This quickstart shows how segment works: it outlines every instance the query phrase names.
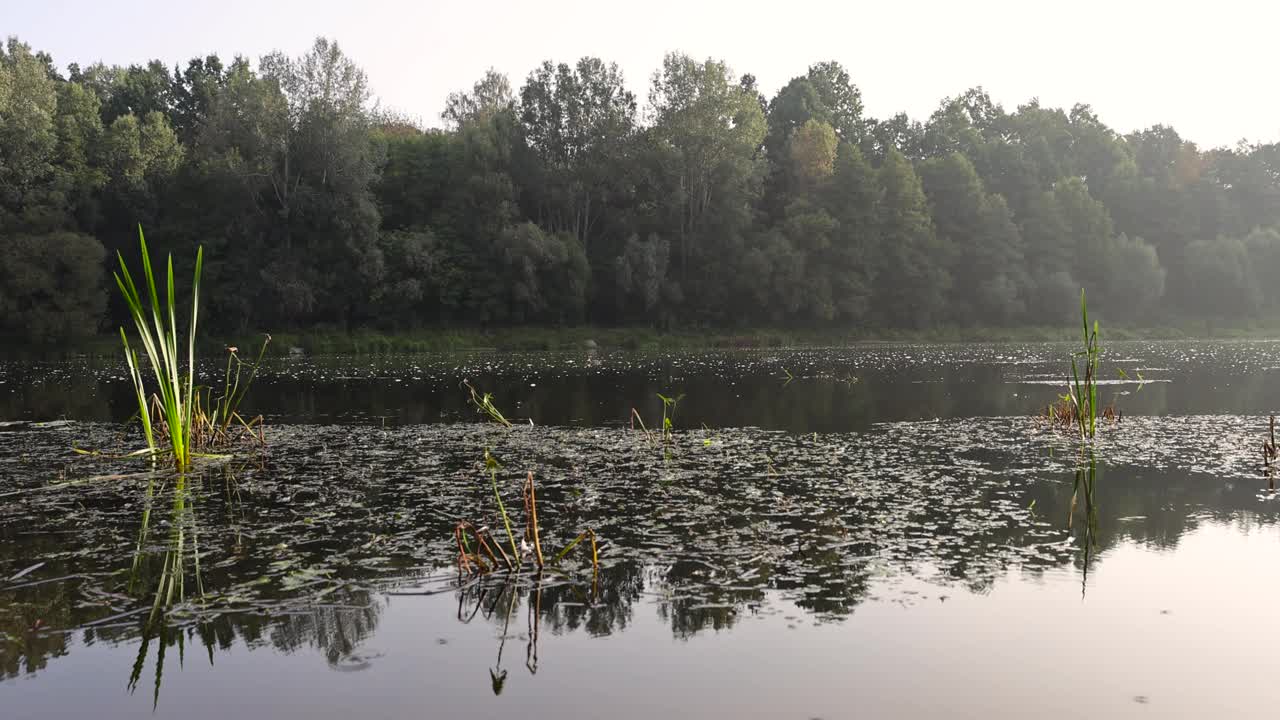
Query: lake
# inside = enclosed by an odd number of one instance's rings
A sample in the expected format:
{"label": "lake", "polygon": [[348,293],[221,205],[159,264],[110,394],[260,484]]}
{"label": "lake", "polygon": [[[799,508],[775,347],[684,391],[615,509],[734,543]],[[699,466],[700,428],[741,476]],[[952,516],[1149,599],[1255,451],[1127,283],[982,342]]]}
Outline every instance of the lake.
{"label": "lake", "polygon": [[[150,471],[147,461],[110,455],[142,447],[125,367],[114,359],[0,361],[0,704],[4,717],[527,717],[596,718],[1271,717],[1280,698],[1276,597],[1280,589],[1280,505],[1269,488],[1260,451],[1280,397],[1280,345],[1272,342],[1111,343],[1103,356],[1101,395],[1119,411],[1094,442],[1092,479],[1082,468],[1078,439],[1037,417],[1064,389],[1072,346],[1064,344],[912,345],[668,353],[471,353],[377,358],[316,357],[271,360],[245,405],[265,417],[266,447],[203,460],[185,478]],[[484,460],[486,451],[500,464],[494,477],[520,536],[526,524],[520,494],[529,471],[536,479],[541,546],[552,556],[590,527],[598,539],[599,569],[592,566],[587,539],[544,572],[461,574],[454,527],[466,519],[506,542]],[[492,396],[513,427],[488,422],[470,404],[463,379]],[[666,435],[660,394],[678,400]],[[221,378],[222,361],[209,360],[200,379]]]}

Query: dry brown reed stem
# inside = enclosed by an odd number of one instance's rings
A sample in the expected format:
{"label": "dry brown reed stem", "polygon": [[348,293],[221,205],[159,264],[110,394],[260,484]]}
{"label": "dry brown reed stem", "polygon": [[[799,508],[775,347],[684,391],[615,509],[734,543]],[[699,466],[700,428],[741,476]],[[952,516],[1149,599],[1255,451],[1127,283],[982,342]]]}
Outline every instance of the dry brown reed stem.
{"label": "dry brown reed stem", "polygon": [[530,524],[527,530],[527,536],[530,534],[536,557],[537,565],[540,569],[544,566],[544,560],[540,544],[536,502],[536,496],[533,472],[529,470],[525,487],[524,497],[527,515],[530,519]]}
{"label": "dry brown reed stem", "polygon": [[[1077,433],[1079,428],[1079,406],[1068,398],[1063,398],[1049,405],[1042,417],[1050,427],[1066,432]],[[1099,416],[1101,420],[1112,423],[1118,423],[1122,417],[1122,412],[1117,410],[1113,402],[1100,410]]]}
{"label": "dry brown reed stem", "polygon": [[1274,469],[1273,462],[1280,454],[1280,448],[1277,448],[1275,437],[1275,416],[1271,415],[1269,422],[1269,439],[1263,442],[1263,455],[1265,471],[1268,481],[1268,490],[1275,490]]}
{"label": "dry brown reed stem", "polygon": [[[201,393],[196,393],[193,398],[190,434],[190,442],[193,450],[199,452],[207,452],[214,449],[227,447],[246,440],[262,447],[266,445],[263,415],[258,415],[247,421],[237,413],[233,414],[233,420],[238,421],[239,427],[216,423],[205,407]],[[164,443],[169,436],[169,429],[163,405],[159,396],[153,394],[150,403],[151,424],[158,438]]]}
{"label": "dry brown reed stem", "polygon": [[[498,559],[491,546],[484,538],[484,530],[475,527],[471,522],[461,521],[455,527],[455,537],[459,551],[459,565],[462,570],[471,571],[471,565],[475,564],[481,573],[486,573],[498,566]],[[483,556],[478,552],[471,553],[466,540],[466,533],[469,529],[475,538],[478,548],[483,549],[488,555],[493,564],[491,568],[485,564]],[[501,551],[501,545],[495,541],[494,545]],[[510,567],[510,560],[506,562]]]}

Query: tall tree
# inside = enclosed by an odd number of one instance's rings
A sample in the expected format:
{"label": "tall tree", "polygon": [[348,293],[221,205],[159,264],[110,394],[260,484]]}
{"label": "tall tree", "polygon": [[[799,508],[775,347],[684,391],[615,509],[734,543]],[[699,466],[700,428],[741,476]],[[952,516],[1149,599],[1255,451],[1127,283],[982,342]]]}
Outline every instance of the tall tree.
{"label": "tall tree", "polygon": [[[725,313],[723,291],[733,274],[726,268],[733,246],[742,242],[742,234],[750,223],[752,205],[758,196],[763,167],[760,150],[765,130],[764,116],[755,98],[738,84],[726,64],[711,59],[700,63],[685,55],[669,54],[653,77],[650,96],[652,150],[656,160],[658,196],[666,201],[659,213],[664,235],[674,238],[675,270],[685,293],[701,313],[713,315]],[[689,282],[694,277],[715,278],[715,282]]]}
{"label": "tall tree", "polygon": [[932,158],[922,163],[920,170],[924,191],[928,197],[940,247],[944,252],[945,264],[954,280],[949,305],[953,320],[964,323],[985,322],[1006,323],[1022,315],[1026,282],[1022,239],[1002,196],[987,193],[973,165],[964,155],[953,153],[944,157]]}
{"label": "tall tree", "polygon": [[945,299],[951,285],[951,279],[943,264],[946,256],[937,240],[920,180],[907,159],[895,150],[890,150],[879,172],[879,180],[884,194],[879,206],[878,231],[881,248],[881,257],[876,279],[877,312],[882,323],[894,327],[925,327],[942,319]]}
{"label": "tall tree", "polygon": [[525,140],[536,157],[538,182],[525,183],[525,191],[532,193],[531,214],[541,225],[553,231],[570,233],[590,256],[594,239],[604,231],[604,218],[612,204],[629,198],[618,168],[623,161],[635,128],[636,100],[627,89],[618,66],[590,57],[582,59],[573,67],[545,62],[530,75],[521,91],[520,114]]}

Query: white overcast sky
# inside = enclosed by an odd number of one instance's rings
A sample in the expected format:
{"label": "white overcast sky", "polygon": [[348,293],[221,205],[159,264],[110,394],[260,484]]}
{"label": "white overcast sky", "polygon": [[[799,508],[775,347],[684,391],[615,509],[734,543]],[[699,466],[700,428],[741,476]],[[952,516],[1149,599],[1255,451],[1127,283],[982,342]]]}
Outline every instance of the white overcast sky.
{"label": "white overcast sky", "polygon": [[239,53],[255,59],[274,48],[295,55],[306,51],[317,34],[333,38],[365,69],[380,103],[436,125],[447,93],[470,86],[490,65],[509,75],[515,88],[540,60],[570,61],[587,54],[618,62],[641,101],[646,100],[648,79],[667,50],[726,60],[736,72],[755,73],[766,96],[816,61],[833,59],[843,63],[862,90],[868,113],[881,118],[902,110],[923,121],[943,97],[980,84],[1010,110],[1034,96],[1051,106],[1091,103],[1104,121],[1123,132],[1165,122],[1202,146],[1233,145],[1237,140],[1280,141],[1279,61],[1280,2],[1251,1],[1044,0],[895,0],[828,2],[729,0],[654,0],[622,3],[599,0],[477,0],[467,1],[185,0],[0,0],[0,35],[16,35],[58,62],[126,64],[158,58],[170,64],[215,51],[226,60]]}

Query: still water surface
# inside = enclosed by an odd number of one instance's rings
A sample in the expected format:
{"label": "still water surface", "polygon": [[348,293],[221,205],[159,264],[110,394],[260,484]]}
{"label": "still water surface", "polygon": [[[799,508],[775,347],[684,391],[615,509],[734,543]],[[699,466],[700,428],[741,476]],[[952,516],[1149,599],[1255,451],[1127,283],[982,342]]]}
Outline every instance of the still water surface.
{"label": "still water surface", "polygon": [[[276,362],[250,396],[269,421],[268,452],[208,463],[180,483],[132,462],[75,455],[71,447],[129,448],[130,389],[120,366],[100,360],[0,364],[0,675],[3,717],[617,717],[1207,717],[1271,717],[1279,697],[1279,511],[1259,466],[1267,415],[1280,403],[1280,346],[1268,343],[1138,343],[1112,345],[1104,362],[1104,399],[1114,399],[1124,418],[1101,435],[1093,507],[1075,507],[1076,444],[1030,417],[1060,392],[1067,345],[883,345],[837,350],[775,350],[668,355],[483,353],[377,359],[311,358]],[[459,581],[450,529],[458,521],[495,522],[482,456],[487,447],[504,465],[499,477],[510,507],[527,470],[538,476],[543,544],[559,548],[588,526],[602,538],[599,576],[578,556],[557,573]],[[674,441],[664,450],[630,427],[633,406],[652,427],[662,416],[657,394],[680,395]],[[458,385],[465,378],[494,394],[516,428],[480,424]],[[182,588],[157,610],[157,592],[179,577]]]}

